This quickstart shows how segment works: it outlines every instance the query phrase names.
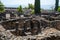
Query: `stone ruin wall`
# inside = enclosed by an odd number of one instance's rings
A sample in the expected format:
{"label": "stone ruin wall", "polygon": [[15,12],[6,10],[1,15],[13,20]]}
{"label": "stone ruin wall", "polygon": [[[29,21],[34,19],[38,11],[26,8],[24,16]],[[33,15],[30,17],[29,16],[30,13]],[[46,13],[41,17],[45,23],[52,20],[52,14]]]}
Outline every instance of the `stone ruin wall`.
{"label": "stone ruin wall", "polygon": [[[15,22],[11,22],[9,21],[9,22],[4,22],[4,23],[2,23],[2,25],[6,30],[13,30],[13,31],[10,31],[12,34],[16,36],[24,36],[25,35],[26,36],[26,34],[24,34],[24,31],[23,29],[25,25],[25,28],[27,28],[28,30],[26,30],[25,32],[31,32],[32,34],[29,35],[32,35],[37,33],[38,29],[35,29],[35,28],[31,29],[31,25],[30,22],[33,22],[34,25],[35,26],[37,27],[38,25],[37,21],[34,20],[27,20],[26,22],[25,20],[19,20]],[[57,29],[60,30],[60,20],[55,20],[51,22],[50,20],[49,22],[43,20],[39,21],[41,24],[40,26],[41,27],[41,30],[40,31],[42,31],[42,28],[43,30],[48,27],[50,27],[50,28],[56,28]],[[47,37],[40,40],[47,40],[50,39],[50,40],[60,40],[60,37],[55,37],[55,36],[52,36],[52,37]],[[18,22],[18,25],[16,25],[16,22]],[[17,26],[19,27],[17,28]],[[14,31],[13,29],[15,29]],[[20,29],[22,29],[20,30]],[[52,38],[54,38],[52,39]],[[17,29],[16,28],[17,28]],[[43,29],[44,28],[44,29]],[[22,33],[23,33],[23,34]],[[56,39],[55,39],[56,38]],[[38,39],[37,40],[38,40]]]}

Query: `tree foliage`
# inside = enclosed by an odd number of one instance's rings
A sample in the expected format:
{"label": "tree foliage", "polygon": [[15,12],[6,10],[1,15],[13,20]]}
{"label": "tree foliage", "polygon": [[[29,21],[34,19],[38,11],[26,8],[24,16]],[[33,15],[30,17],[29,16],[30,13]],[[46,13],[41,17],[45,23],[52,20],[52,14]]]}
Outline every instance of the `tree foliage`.
{"label": "tree foliage", "polygon": [[59,6],[57,11],[60,12],[60,6]]}
{"label": "tree foliage", "polygon": [[35,14],[33,9],[31,12],[31,14]]}
{"label": "tree foliage", "polygon": [[35,0],[35,6],[34,10],[36,15],[40,15],[40,0]]}
{"label": "tree foliage", "polygon": [[33,4],[29,4],[28,7],[30,9],[34,9],[34,5]]}
{"label": "tree foliage", "polygon": [[4,12],[4,6],[2,2],[0,0],[0,13],[3,12]]}
{"label": "tree foliage", "polygon": [[55,11],[57,11],[58,10],[59,0],[56,0],[55,5]]}
{"label": "tree foliage", "polygon": [[20,5],[17,10],[19,11],[17,12],[23,13],[23,10],[21,5]]}

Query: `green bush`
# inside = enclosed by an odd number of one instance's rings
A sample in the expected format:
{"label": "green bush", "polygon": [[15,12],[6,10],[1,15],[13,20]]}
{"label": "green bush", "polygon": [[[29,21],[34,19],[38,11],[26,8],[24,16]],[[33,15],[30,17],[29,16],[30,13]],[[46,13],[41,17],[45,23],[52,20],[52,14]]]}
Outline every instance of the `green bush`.
{"label": "green bush", "polygon": [[21,5],[20,5],[17,10],[19,11],[17,12],[23,13],[23,10]]}
{"label": "green bush", "polygon": [[29,4],[28,9],[34,9],[34,5],[33,4]]}
{"label": "green bush", "polygon": [[0,13],[4,12],[5,10],[4,11],[4,6],[2,2],[0,0]]}
{"label": "green bush", "polygon": [[59,6],[57,11],[60,12],[60,8]]}
{"label": "green bush", "polygon": [[31,12],[31,14],[35,14],[33,9]]}

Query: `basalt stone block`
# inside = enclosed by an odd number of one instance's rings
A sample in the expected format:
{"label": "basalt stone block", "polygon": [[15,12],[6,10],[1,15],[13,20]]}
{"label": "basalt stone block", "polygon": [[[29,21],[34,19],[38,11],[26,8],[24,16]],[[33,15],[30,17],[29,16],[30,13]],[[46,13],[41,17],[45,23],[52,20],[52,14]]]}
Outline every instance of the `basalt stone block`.
{"label": "basalt stone block", "polygon": [[56,20],[56,24],[55,28],[59,30],[60,30],[60,20]]}
{"label": "basalt stone block", "polygon": [[16,30],[15,31],[11,31],[11,33],[17,36],[26,36],[24,29],[24,20],[19,20],[18,23],[15,24],[15,28]]}
{"label": "basalt stone block", "polygon": [[49,23],[46,21],[42,20],[41,19],[40,24],[42,27],[43,28],[45,28],[49,26]]}
{"label": "basalt stone block", "polygon": [[26,36],[26,35],[23,31],[19,30],[15,31],[11,31],[12,34],[16,36]]}
{"label": "basalt stone block", "polygon": [[55,28],[56,26],[56,21],[52,21],[51,23],[50,21],[50,27]]}
{"label": "basalt stone block", "polygon": [[53,21],[55,19],[50,16],[46,16],[44,17],[46,20]]}
{"label": "basalt stone block", "polygon": [[31,29],[31,27],[30,20],[25,20],[25,24],[24,25],[27,31],[30,31]]}
{"label": "basalt stone block", "polygon": [[16,28],[15,27],[15,22],[7,22],[3,24],[3,27],[8,30]]}
{"label": "basalt stone block", "polygon": [[32,20],[31,23],[31,33],[34,34],[39,34],[37,33],[41,32],[40,26],[40,22],[36,20]]}
{"label": "basalt stone block", "polygon": [[7,30],[9,27],[8,23],[9,24],[10,23],[6,22],[2,24],[5,29]]}

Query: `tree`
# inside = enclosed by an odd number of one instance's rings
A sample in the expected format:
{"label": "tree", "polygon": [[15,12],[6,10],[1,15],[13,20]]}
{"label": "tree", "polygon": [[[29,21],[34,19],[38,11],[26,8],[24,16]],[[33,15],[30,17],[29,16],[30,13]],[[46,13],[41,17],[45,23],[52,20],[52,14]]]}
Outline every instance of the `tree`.
{"label": "tree", "polygon": [[34,9],[34,5],[33,4],[29,4],[28,8],[30,9]]}
{"label": "tree", "polygon": [[40,12],[41,14],[40,8],[41,10],[40,5],[40,0],[35,0],[35,6],[34,10],[36,15],[41,15]]}
{"label": "tree", "polygon": [[22,7],[21,4],[18,8],[18,12],[23,13]]}
{"label": "tree", "polygon": [[0,13],[4,12],[4,6],[2,2],[0,0]]}
{"label": "tree", "polygon": [[58,10],[59,0],[56,0],[55,5],[55,11],[57,11]]}

